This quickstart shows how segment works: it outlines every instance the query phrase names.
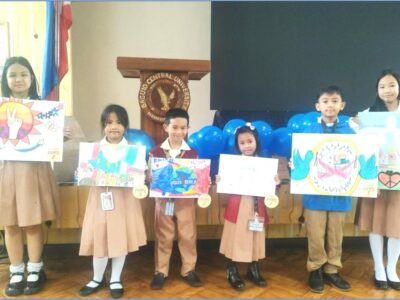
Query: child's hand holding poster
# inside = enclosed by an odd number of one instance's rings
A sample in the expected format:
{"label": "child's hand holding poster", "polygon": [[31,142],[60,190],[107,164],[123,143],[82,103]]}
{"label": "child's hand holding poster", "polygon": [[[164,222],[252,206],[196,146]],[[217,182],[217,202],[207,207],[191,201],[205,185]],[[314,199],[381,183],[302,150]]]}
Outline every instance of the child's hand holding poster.
{"label": "child's hand holding poster", "polygon": [[153,157],[151,160],[151,165],[152,181],[150,185],[150,197],[167,198],[197,198],[203,194],[208,194],[210,171],[210,159],[184,159],[180,158],[174,159],[170,159]]}

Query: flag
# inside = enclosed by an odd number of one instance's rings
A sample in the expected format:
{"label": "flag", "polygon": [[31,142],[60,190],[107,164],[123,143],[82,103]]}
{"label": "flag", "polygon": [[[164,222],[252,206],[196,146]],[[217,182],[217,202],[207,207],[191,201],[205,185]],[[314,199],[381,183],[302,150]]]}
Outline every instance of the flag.
{"label": "flag", "polygon": [[44,54],[42,81],[42,88],[41,93],[42,99],[54,100],[58,98],[58,86],[64,76],[68,70],[68,56],[67,49],[68,31],[72,24],[71,6],[69,2],[65,2],[56,0],[48,0],[46,3],[46,28]]}

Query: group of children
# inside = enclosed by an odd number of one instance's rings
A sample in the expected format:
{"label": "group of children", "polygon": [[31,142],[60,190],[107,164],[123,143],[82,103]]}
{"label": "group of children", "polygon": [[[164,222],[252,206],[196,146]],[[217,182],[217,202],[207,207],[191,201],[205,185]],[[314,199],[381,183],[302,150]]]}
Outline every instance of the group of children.
{"label": "group of children", "polygon": [[[4,226],[7,248],[10,260],[10,277],[5,289],[6,296],[30,295],[41,291],[46,280],[42,259],[43,241],[42,222],[56,219],[60,212],[56,180],[48,162],[31,162],[3,161],[0,170],[0,225]],[[104,275],[109,258],[111,260],[111,277],[108,283],[112,298],[122,297],[124,292],[121,275],[127,254],[146,244],[146,233],[140,203],[132,194],[131,189],[112,187],[91,187],[88,198],[83,225],[79,255],[93,256],[93,278],[79,290],[81,296],[89,296],[107,284]],[[303,195],[305,224],[307,228],[309,285],[313,292],[323,293],[325,282],[343,291],[351,290],[350,284],[340,276],[344,219],[346,212],[352,209],[350,197]],[[220,251],[227,259],[227,280],[234,289],[241,290],[246,286],[240,277],[236,263],[248,263],[247,278],[259,286],[266,286],[267,282],[260,273],[258,261],[265,258],[265,226],[268,222],[268,214],[261,198],[242,195],[229,195],[220,247]],[[196,244],[196,201],[192,199],[155,198],[155,265],[154,276],[149,287],[153,289],[162,289],[168,276],[174,237],[177,231],[182,264],[180,274],[189,285],[195,287],[203,286],[195,271],[197,257]],[[361,229],[370,232],[369,238],[374,261],[374,282],[378,289],[400,289],[400,281],[395,270],[400,252],[400,225],[398,215],[400,211],[400,191],[381,191],[377,199],[361,199],[359,223]],[[186,110],[174,108],[166,112],[164,129],[169,136],[162,144],[152,148],[150,157],[197,159],[199,155],[185,142],[189,126],[189,116]],[[28,61],[22,57],[12,57],[6,61],[2,76],[2,96],[23,99],[39,99],[35,75]],[[345,105],[342,91],[335,85],[322,90],[318,96],[316,109],[322,113],[318,122],[306,130],[310,133],[354,133],[350,126],[339,121],[338,116]],[[123,135],[129,126],[128,114],[122,106],[112,104],[105,108],[100,119],[104,135],[99,144],[129,144]],[[397,111],[399,107],[399,78],[394,72],[385,71],[377,81],[377,101],[370,111]],[[246,156],[259,156],[260,145],[257,130],[248,123],[235,131],[235,145],[240,154]],[[388,236],[388,263],[386,269],[383,262],[383,236]],[[23,232],[25,232],[28,252],[27,277],[23,258]],[[264,224],[263,230],[254,230],[249,224],[256,219]],[[113,200],[113,210],[103,207],[101,199]],[[356,128],[358,119],[354,117],[350,123]],[[147,177],[148,183],[152,180],[150,172]],[[217,184],[221,177],[217,176]]]}

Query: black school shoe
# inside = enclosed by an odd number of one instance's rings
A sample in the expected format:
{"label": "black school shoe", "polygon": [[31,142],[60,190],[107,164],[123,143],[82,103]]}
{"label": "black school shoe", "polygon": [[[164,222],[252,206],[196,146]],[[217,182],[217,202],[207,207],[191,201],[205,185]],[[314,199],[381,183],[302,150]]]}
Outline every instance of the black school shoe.
{"label": "black school shoe", "polygon": [[202,286],[202,282],[201,281],[194,271],[190,271],[187,275],[183,277],[190,286],[194,287],[198,287]]}
{"label": "black school shoe", "polygon": [[387,281],[385,280],[377,280],[375,276],[375,272],[374,275],[373,280],[376,288],[381,290],[385,290],[389,289],[389,286]]}
{"label": "black school shoe", "polygon": [[257,262],[253,262],[249,264],[247,272],[247,278],[249,279],[257,285],[263,287],[267,286],[267,282],[266,281],[261,275],[259,271],[259,267]]}
{"label": "black school shoe", "polygon": [[122,297],[124,292],[124,288],[123,287],[122,288],[118,288],[112,289],[111,286],[113,284],[120,284],[122,286],[122,284],[120,281],[116,281],[114,282],[110,282],[110,291],[112,298],[120,298]]}
{"label": "black school shoe", "polygon": [[[13,283],[8,282],[5,289],[5,294],[8,296],[17,296],[23,294],[25,286],[25,282],[26,281],[22,280],[21,281]],[[18,272],[14,273],[10,273],[9,280],[15,275],[24,276],[24,273]]]}
{"label": "black school shoe", "polygon": [[323,273],[322,268],[319,268],[319,269],[312,271],[309,276],[309,287],[312,292],[317,293],[322,293],[324,290],[324,286]]}
{"label": "black school shoe", "polygon": [[159,273],[155,274],[150,285],[151,289],[155,290],[159,290],[162,289],[165,282],[165,275],[162,273]]}
{"label": "black school shoe", "polygon": [[104,277],[103,280],[100,282],[97,281],[92,279],[91,282],[93,281],[94,282],[98,284],[99,285],[95,287],[91,287],[87,285],[86,285],[80,289],[79,294],[82,296],[87,296],[95,292],[104,286],[105,282],[105,281]]}
{"label": "black school shoe", "polygon": [[38,276],[38,280],[34,281],[26,281],[26,285],[24,289],[24,294],[26,295],[30,295],[35,294],[41,291],[47,279],[46,275],[43,269],[42,269],[38,272],[30,272],[29,271],[28,276],[31,274],[37,274]]}
{"label": "black school shoe", "polygon": [[326,273],[323,274],[324,280],[324,281],[330,284],[334,287],[342,291],[351,291],[351,285],[345,280],[337,273],[330,274]]}

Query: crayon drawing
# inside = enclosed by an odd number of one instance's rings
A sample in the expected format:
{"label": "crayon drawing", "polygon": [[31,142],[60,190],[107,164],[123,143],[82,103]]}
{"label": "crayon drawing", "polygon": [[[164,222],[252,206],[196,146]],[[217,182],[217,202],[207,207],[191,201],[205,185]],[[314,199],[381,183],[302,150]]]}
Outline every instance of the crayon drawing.
{"label": "crayon drawing", "polygon": [[377,161],[378,149],[377,145],[371,144],[369,140],[363,136],[352,134],[297,134],[293,134],[292,151],[291,193],[296,194],[311,194],[345,196],[372,197],[377,197],[377,178],[378,174]]}
{"label": "crayon drawing", "polygon": [[208,159],[179,159],[151,158],[151,164],[152,182],[150,186],[150,197],[169,198],[197,198],[202,194],[208,194],[210,173],[210,164],[212,162]]}
{"label": "crayon drawing", "polygon": [[63,102],[39,100],[24,100],[8,98],[1,98],[0,107],[0,160],[37,161],[53,161],[58,162],[62,161],[63,146],[64,108]]}

